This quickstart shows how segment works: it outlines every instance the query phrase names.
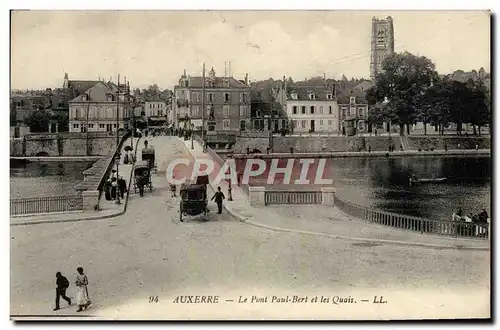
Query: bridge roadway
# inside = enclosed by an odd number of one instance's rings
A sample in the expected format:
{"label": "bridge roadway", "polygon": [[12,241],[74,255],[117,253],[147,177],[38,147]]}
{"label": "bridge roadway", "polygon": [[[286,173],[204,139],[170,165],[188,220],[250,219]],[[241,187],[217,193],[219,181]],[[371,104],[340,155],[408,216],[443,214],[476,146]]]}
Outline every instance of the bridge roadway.
{"label": "bridge roadway", "polygon": [[[435,250],[408,246],[370,245],[323,237],[271,231],[247,225],[233,219],[228,215],[210,213],[208,222],[194,217],[181,224],[178,217],[179,199],[170,197],[164,171],[168,163],[176,157],[191,157],[183,142],[171,137],[157,137],[149,141],[155,147],[160,171],[153,176],[154,189],[143,197],[131,195],[126,215],[109,220],[16,227],[11,227],[11,315],[77,315],[75,306],[69,307],[62,300],[60,311],[53,312],[55,273],[59,270],[74,283],[76,267],[82,266],[90,279],[89,291],[94,305],[82,314],[100,318],[138,319],[229,318],[369,318],[376,319],[391,315],[397,318],[426,316],[469,317],[489,315],[489,252],[479,251]],[[309,301],[315,296],[352,295],[358,303],[339,306],[329,304],[238,304],[239,296],[280,296],[287,295],[309,296]],[[220,304],[173,304],[175,295],[220,295]],[[384,307],[371,303],[374,295],[383,295],[388,302]],[[67,294],[74,300],[76,287],[72,283]],[[158,298],[158,302],[148,302],[150,296]],[[370,303],[361,303],[359,299],[369,299]]]}

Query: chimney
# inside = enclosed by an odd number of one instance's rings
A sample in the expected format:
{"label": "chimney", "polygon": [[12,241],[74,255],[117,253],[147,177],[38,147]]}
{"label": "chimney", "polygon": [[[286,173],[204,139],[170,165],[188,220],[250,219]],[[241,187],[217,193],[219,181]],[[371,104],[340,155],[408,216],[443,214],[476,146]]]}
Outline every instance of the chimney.
{"label": "chimney", "polygon": [[245,84],[248,85],[248,72],[245,76]]}

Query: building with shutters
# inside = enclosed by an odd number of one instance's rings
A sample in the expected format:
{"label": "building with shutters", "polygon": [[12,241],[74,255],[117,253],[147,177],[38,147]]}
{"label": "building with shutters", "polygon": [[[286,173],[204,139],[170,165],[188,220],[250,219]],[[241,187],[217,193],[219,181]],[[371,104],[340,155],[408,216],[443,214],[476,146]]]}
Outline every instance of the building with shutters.
{"label": "building with shutters", "polygon": [[205,129],[208,134],[223,133],[235,135],[239,132],[245,130],[249,127],[251,111],[250,106],[250,87],[248,84],[248,74],[244,80],[238,80],[231,76],[217,77],[213,67],[205,78],[204,91],[205,89],[205,99],[202,103],[203,85],[203,77],[195,76],[187,76],[185,70],[179,80],[179,84],[174,87],[173,118],[173,123],[176,128],[201,130],[202,124],[202,111],[205,122]]}
{"label": "building with shutters", "polygon": [[294,133],[330,132],[338,132],[340,127],[339,124],[339,109],[336,98],[335,91],[335,84],[324,80],[322,84],[295,84],[291,86],[287,84],[279,91],[278,100],[284,103],[288,119],[291,123]]}
{"label": "building with shutters", "polygon": [[69,132],[86,132],[88,128],[88,132],[115,132],[118,130],[126,128],[128,121],[131,117],[133,112],[131,106],[131,98],[127,85],[123,84],[118,85],[112,82],[97,81],[97,82],[69,102]]}

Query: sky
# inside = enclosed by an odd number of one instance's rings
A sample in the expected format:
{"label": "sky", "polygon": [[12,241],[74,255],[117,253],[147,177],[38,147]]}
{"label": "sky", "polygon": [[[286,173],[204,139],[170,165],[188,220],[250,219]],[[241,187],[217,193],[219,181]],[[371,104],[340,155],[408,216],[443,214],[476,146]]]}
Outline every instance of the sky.
{"label": "sky", "polygon": [[408,51],[431,59],[440,73],[449,73],[459,69],[466,71],[483,67],[490,72],[490,13],[484,11],[225,11],[13,11],[11,17],[11,89],[39,89],[62,87],[65,72],[74,80],[117,79],[117,75],[126,76],[132,87],[144,88],[155,83],[162,88],[173,88],[185,68],[188,75],[199,76],[202,72],[202,64],[206,63],[207,72],[212,66],[218,75],[224,75],[225,62],[231,62],[231,72],[236,79],[243,79],[247,72],[251,81],[270,78],[280,79],[284,76],[297,80],[317,76],[337,79],[344,75],[348,77],[369,78],[371,22],[372,17],[384,18],[390,15],[394,20],[395,52]]}

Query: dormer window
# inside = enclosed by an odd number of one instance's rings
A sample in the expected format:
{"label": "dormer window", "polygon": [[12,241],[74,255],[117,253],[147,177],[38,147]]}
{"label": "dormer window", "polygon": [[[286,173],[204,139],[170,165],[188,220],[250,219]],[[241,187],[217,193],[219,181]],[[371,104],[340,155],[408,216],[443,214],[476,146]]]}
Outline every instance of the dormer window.
{"label": "dormer window", "polygon": [[227,87],[225,88],[229,87],[229,80],[228,78],[224,78],[223,81],[223,87]]}
{"label": "dormer window", "polygon": [[298,99],[298,95],[296,91],[292,91],[290,94],[290,95],[293,100],[297,100]]}
{"label": "dormer window", "polygon": [[88,101],[88,95],[86,94],[82,94],[83,101]]}
{"label": "dormer window", "polygon": [[114,101],[114,95],[110,93],[107,95],[107,101],[110,102]]}
{"label": "dormer window", "polygon": [[356,97],[351,96],[350,99],[350,104],[355,104],[356,103],[355,98]]}
{"label": "dormer window", "polygon": [[332,94],[331,93],[327,93],[326,96],[327,100],[331,100],[332,98]]}
{"label": "dormer window", "polygon": [[309,92],[309,99],[314,100],[315,99],[315,95],[314,92]]}

